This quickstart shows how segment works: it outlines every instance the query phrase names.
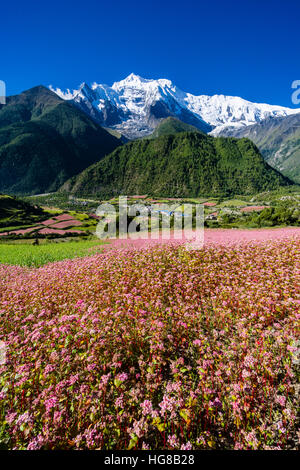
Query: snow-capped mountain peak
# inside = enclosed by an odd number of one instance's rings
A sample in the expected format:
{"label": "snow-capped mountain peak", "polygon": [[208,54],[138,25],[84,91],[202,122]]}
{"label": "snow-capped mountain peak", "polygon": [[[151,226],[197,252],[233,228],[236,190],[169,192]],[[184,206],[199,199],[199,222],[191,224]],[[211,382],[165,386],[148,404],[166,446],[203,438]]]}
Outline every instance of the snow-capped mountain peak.
{"label": "snow-capped mountain peak", "polygon": [[146,79],[140,76],[133,73],[132,72],[129,76],[122,80],[118,82],[115,82],[112,86],[112,88],[117,89],[119,89],[123,87],[131,87],[135,88],[136,86],[137,88],[144,87],[155,87],[159,86],[164,87],[172,87],[173,85],[171,81],[167,79]]}
{"label": "snow-capped mountain peak", "polygon": [[116,82],[112,85],[112,89],[113,88],[120,86],[138,86],[142,83],[147,83],[145,82],[151,81],[140,77],[140,76],[133,73],[132,73],[129,75],[124,79],[118,82]]}
{"label": "snow-capped mountain peak", "polygon": [[[75,91],[73,90],[72,92],[69,88],[64,91],[59,88],[55,88],[51,85],[49,85],[49,89],[54,92],[61,98],[65,100],[70,100],[74,99]],[[76,91],[78,91],[77,89]]]}
{"label": "snow-capped mountain peak", "polygon": [[257,123],[268,117],[280,117],[298,113],[300,110],[265,104],[253,103],[239,97],[220,95],[209,96],[205,95],[197,96],[179,89],[169,79],[145,79],[136,74],[132,73],[127,77],[111,86],[95,83],[90,86],[83,82],[78,89],[74,91],[49,88],[65,100],[71,100],[100,124],[117,130],[129,138],[141,137],[151,133],[160,120],[169,116],[173,116],[195,126],[204,131],[217,135],[229,127],[239,128]]}

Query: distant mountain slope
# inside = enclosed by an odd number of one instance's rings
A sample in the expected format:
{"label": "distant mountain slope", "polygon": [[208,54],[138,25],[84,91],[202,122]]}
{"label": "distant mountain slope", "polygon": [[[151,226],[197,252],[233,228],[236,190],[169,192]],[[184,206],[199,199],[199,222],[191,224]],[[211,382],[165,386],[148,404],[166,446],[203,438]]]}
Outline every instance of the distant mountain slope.
{"label": "distant mountain slope", "polygon": [[148,138],[155,138],[159,137],[163,135],[169,135],[176,134],[182,132],[202,132],[193,126],[185,123],[181,121],[178,119],[172,117],[168,117],[160,122],[153,132]]}
{"label": "distant mountain slope", "polygon": [[130,140],[123,135],[119,132],[113,129],[108,128],[104,128],[106,131],[115,137],[123,144],[124,143],[126,143]]}
{"label": "distant mountain slope", "polygon": [[256,125],[250,126],[243,129],[229,129],[222,134],[234,136],[239,138],[246,137],[250,139],[258,146],[267,162],[273,167],[277,169],[299,184],[300,182],[300,113],[286,117],[280,118],[269,118]]}
{"label": "distant mountain slope", "polygon": [[117,149],[98,163],[85,170],[79,175],[71,179],[62,187],[62,191],[69,191],[75,194],[93,194],[101,196],[143,194],[155,196],[189,197],[203,195],[207,196],[239,194],[249,194],[261,191],[274,189],[291,184],[289,180],[273,169],[266,163],[253,143],[246,139],[216,138],[196,132],[194,133],[179,133],[175,135],[162,136],[156,139],[144,139],[129,143]]}
{"label": "distant mountain slope", "polygon": [[9,227],[30,224],[34,223],[37,221],[42,220],[48,216],[41,208],[33,206],[28,203],[7,195],[0,194],[0,228],[5,227]]}
{"label": "distant mountain slope", "polygon": [[69,178],[100,159],[120,145],[120,140],[110,134],[99,126],[84,113],[71,104],[64,101],[45,87],[39,86],[7,99],[7,104],[0,107],[0,191],[9,194],[30,194],[47,192],[56,190]]}
{"label": "distant mountain slope", "polygon": [[62,98],[73,102],[101,125],[115,129],[129,139],[134,139],[150,135],[161,120],[170,116],[174,117],[207,133],[212,131],[215,136],[229,126],[237,128],[254,124],[270,116],[285,116],[299,112],[299,110],[260,103],[253,103],[239,97],[219,95],[210,96],[204,95],[197,96],[181,90],[168,79],[146,79],[131,73],[127,78],[115,83],[111,86],[95,83],[90,86],[84,83],[76,90],[63,91],[58,88],[49,87]]}

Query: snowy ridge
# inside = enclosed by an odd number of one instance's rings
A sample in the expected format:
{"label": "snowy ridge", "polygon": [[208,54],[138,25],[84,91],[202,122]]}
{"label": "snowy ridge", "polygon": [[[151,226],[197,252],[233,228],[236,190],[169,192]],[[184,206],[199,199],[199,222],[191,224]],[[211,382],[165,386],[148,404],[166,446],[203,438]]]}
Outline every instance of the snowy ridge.
{"label": "snowy ridge", "polygon": [[169,116],[173,116],[214,135],[219,135],[227,128],[239,128],[255,124],[269,117],[283,117],[293,114],[300,113],[300,109],[294,109],[273,105],[253,103],[238,97],[219,95],[210,96],[204,95],[196,96],[181,90],[169,80],[165,79],[154,80],[150,79],[145,79],[134,74],[130,74],[127,78],[111,85],[93,83],[90,88],[85,82],[76,90],[70,91],[68,88],[65,92],[58,88],[48,87],[64,100],[71,100],[103,126],[110,127],[119,131],[129,138],[141,137],[152,133],[160,120]]}

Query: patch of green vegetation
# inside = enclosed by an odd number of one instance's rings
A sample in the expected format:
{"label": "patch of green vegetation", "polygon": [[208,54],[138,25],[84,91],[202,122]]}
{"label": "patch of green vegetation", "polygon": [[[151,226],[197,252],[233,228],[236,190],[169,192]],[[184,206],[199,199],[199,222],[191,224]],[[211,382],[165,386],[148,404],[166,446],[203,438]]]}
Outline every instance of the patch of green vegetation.
{"label": "patch of green vegetation", "polygon": [[206,202],[212,202],[216,203],[220,200],[219,199],[215,199],[201,198],[186,198],[185,197],[184,202],[189,203],[202,204]]}
{"label": "patch of green vegetation", "polygon": [[27,224],[19,226],[5,226],[0,228],[0,233],[12,231],[17,230],[24,230],[28,228],[34,227],[38,224],[25,225]]}
{"label": "patch of green vegetation", "polygon": [[221,207],[242,207],[247,205],[247,203],[245,200],[235,199],[227,199],[225,200],[218,205]]}
{"label": "patch of green vegetation", "polygon": [[300,226],[300,208],[298,207],[276,206],[278,207],[270,207],[265,209],[258,213],[253,213],[250,217],[248,221],[251,225],[255,227],[280,226]]}
{"label": "patch of green vegetation", "polygon": [[70,216],[71,215],[78,220],[84,222],[89,221],[90,219],[88,215],[84,213],[80,213],[76,211],[69,211]]}
{"label": "patch of green vegetation", "polygon": [[27,243],[22,243],[8,244],[0,243],[0,263],[10,265],[16,265],[32,267],[39,267],[48,263],[92,255],[96,253],[102,248],[104,243],[99,240],[89,240],[85,241],[61,242],[57,243],[53,242],[43,243],[36,246],[30,245]]}

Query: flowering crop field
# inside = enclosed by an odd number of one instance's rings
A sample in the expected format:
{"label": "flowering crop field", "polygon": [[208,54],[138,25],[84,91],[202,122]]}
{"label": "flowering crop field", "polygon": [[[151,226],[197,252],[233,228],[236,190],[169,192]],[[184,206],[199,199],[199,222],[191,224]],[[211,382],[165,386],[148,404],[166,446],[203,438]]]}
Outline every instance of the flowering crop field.
{"label": "flowering crop field", "polygon": [[0,265],[0,338],[6,345],[6,362],[0,368],[0,440],[2,448],[25,449],[288,449],[297,447],[297,406],[299,395],[297,380],[297,346],[300,313],[299,282],[300,237],[255,243],[249,242],[238,246],[210,245],[198,251],[188,251],[182,246],[153,246],[146,249],[110,249],[90,257],[53,263],[37,269]]}

